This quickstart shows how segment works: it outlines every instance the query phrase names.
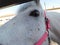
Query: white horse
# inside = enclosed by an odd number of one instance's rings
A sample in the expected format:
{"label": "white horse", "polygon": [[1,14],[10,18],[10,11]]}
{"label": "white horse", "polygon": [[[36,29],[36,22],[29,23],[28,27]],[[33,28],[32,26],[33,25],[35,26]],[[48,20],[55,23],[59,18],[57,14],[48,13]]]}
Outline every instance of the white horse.
{"label": "white horse", "polygon": [[[5,24],[1,27],[0,28],[0,45],[34,45],[42,36],[46,31],[45,25],[45,21],[43,11],[41,6],[39,2],[31,1],[32,2],[28,2],[21,5],[21,7],[17,13],[16,17],[15,17],[11,20]],[[48,41],[48,36],[45,41],[44,41],[42,45],[48,45],[49,44]]]}
{"label": "white horse", "polygon": [[60,13],[52,12],[47,12],[47,17],[49,18],[50,22],[51,28],[49,32],[49,33],[51,40],[52,40],[56,42],[60,45]]}

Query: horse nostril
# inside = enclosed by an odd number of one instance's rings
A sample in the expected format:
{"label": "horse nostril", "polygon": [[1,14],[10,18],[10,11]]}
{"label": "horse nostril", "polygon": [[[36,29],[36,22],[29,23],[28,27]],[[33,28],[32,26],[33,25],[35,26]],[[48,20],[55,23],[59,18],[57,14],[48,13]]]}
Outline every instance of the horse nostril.
{"label": "horse nostril", "polygon": [[33,10],[32,12],[31,10],[30,16],[37,17],[39,16],[39,11],[37,10]]}

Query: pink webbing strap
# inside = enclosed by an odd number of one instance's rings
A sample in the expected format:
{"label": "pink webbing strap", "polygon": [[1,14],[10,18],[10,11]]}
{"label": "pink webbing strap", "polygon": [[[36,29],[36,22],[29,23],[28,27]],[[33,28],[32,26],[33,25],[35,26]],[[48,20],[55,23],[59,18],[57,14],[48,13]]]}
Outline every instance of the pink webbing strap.
{"label": "pink webbing strap", "polygon": [[47,17],[48,20],[44,23],[46,23],[46,30],[48,31],[49,28],[50,30],[50,21],[47,16],[46,15],[46,10],[44,10],[44,15],[46,19]]}
{"label": "pink webbing strap", "polygon": [[[49,19],[46,24],[46,31],[43,35],[38,41],[39,42],[37,42],[33,45],[42,45],[47,38],[48,37],[48,33],[47,30],[48,30],[50,26],[49,23]],[[46,12],[46,11],[44,11],[44,15],[47,19]]]}
{"label": "pink webbing strap", "polygon": [[35,45],[42,45],[43,43],[46,39],[48,35],[48,32],[45,32],[42,37],[38,40],[39,41],[34,44]]}

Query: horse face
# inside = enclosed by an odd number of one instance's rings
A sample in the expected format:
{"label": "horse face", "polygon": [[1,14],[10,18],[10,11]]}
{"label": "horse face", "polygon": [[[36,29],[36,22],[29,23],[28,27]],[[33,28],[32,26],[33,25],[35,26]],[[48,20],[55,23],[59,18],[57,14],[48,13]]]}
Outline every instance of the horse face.
{"label": "horse face", "polygon": [[[39,6],[37,6],[37,4],[33,1],[31,2],[29,2],[22,5],[18,12],[16,17],[11,20],[3,26],[0,28],[0,32],[1,32],[3,33],[0,33],[0,42],[5,45],[7,44],[10,45],[34,45],[34,43],[38,41],[44,33],[46,29],[45,28],[44,16],[42,10],[43,9]],[[2,31],[2,30],[3,30],[4,31]]]}
{"label": "horse face", "polygon": [[[17,20],[18,23],[20,20],[20,24],[19,22],[20,26],[22,26],[22,30],[24,30],[24,33],[27,35],[25,35],[27,39],[26,40],[32,40],[28,43],[33,42],[33,44],[40,39],[43,34],[46,30],[45,27],[45,23],[44,18],[43,11],[41,7],[42,6],[37,6],[37,4],[36,3],[32,1],[33,2],[29,2],[27,3],[22,5],[18,13],[18,18],[20,18],[18,22]],[[23,38],[23,37],[22,36],[22,38]],[[27,42],[28,42],[29,41],[27,41]]]}

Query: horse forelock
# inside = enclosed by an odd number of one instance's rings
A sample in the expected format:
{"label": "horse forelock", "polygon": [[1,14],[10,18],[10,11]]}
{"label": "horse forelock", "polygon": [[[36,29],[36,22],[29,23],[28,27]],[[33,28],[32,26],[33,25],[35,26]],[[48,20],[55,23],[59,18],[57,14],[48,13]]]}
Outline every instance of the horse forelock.
{"label": "horse forelock", "polygon": [[29,8],[30,7],[37,7],[37,6],[35,1],[30,1],[32,2],[28,2],[20,5],[19,11],[23,11]]}

